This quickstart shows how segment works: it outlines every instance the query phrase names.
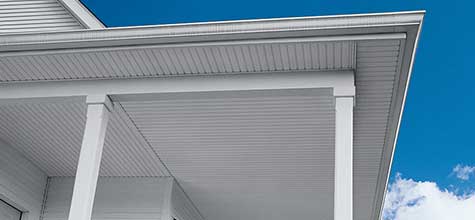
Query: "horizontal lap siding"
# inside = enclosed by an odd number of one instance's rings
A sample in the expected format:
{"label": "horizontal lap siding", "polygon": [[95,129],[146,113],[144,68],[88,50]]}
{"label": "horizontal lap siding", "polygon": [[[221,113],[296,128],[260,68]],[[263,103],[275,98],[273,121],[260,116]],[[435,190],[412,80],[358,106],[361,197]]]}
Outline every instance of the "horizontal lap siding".
{"label": "horizontal lap siding", "polygon": [[[98,181],[92,216],[91,220],[108,220],[112,219],[129,220],[160,220],[164,201],[169,193],[165,193],[170,188],[166,186],[170,178],[121,178],[119,177],[111,178],[101,177]],[[58,177],[50,178],[47,199],[44,206],[43,215],[43,220],[67,220],[72,196],[74,182],[74,178]]]}
{"label": "horizontal lap siding", "polygon": [[31,220],[38,220],[40,214],[47,177],[45,173],[37,167],[26,158],[14,149],[16,146],[8,145],[7,143],[0,141],[0,199],[22,206],[17,208],[28,210]]}
{"label": "horizontal lap siding", "polygon": [[34,32],[55,31],[79,29],[83,28],[74,17],[57,0],[0,0],[0,34],[4,34],[20,32]]}

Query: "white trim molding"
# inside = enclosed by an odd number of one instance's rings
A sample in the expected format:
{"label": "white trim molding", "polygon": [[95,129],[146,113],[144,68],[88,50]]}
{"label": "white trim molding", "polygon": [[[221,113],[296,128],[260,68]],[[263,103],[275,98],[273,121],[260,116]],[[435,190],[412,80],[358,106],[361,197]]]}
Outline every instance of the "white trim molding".
{"label": "white trim molding", "polygon": [[81,25],[88,29],[101,29],[105,28],[105,27],[99,19],[94,15],[81,3],[77,0],[59,0],[60,3],[78,20]]}
{"label": "white trim molding", "polygon": [[4,101],[9,103],[14,99],[32,100],[36,98],[43,98],[48,99],[57,98],[87,96],[99,94],[114,95],[114,98],[133,95],[142,95],[162,93],[199,92],[232,91],[261,90],[296,89],[311,88],[333,88],[335,96],[355,96],[354,75],[354,71],[329,71],[317,72],[313,71],[311,72],[294,72],[290,73],[284,72],[245,74],[218,75],[206,76],[182,77],[147,78],[125,79],[99,80],[58,81],[42,82],[8,83],[0,84],[0,104]]}

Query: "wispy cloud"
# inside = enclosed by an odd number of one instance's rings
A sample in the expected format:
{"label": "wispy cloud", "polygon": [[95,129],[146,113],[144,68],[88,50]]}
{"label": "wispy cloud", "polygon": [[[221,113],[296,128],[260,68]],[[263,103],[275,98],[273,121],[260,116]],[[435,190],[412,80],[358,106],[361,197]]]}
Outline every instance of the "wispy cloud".
{"label": "wispy cloud", "polygon": [[452,173],[458,178],[465,181],[470,179],[472,177],[470,176],[475,176],[475,166],[471,167],[466,165],[464,166],[460,164],[458,164],[458,165],[454,167]]}
{"label": "wispy cloud", "polygon": [[383,212],[383,220],[447,220],[451,219],[464,220],[475,220],[475,194],[470,194],[459,196],[454,193],[447,190],[441,190],[436,183],[427,181],[423,182],[418,182],[411,179],[404,179],[398,174],[394,182],[389,185],[388,191],[385,200],[385,206]]}

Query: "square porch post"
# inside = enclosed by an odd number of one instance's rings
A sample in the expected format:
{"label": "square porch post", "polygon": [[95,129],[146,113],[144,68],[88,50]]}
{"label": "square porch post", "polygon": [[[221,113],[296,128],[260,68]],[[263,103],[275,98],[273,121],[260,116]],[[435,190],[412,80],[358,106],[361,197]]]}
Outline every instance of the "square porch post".
{"label": "square porch post", "polygon": [[336,97],[335,104],[336,115],[335,128],[335,162],[334,197],[334,220],[353,220],[353,115],[354,97]]}
{"label": "square porch post", "polygon": [[107,95],[99,95],[97,96],[88,96],[86,101],[87,103],[87,118],[80,153],[76,174],[70,210],[68,220],[90,220],[93,206],[101,159],[107,124],[112,105]]}

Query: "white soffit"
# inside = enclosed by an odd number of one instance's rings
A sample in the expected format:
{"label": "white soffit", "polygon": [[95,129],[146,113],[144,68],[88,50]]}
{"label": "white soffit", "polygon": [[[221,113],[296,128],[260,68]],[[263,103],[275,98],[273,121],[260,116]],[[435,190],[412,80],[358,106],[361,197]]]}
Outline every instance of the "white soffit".
{"label": "white soffit", "polygon": [[[81,29],[85,27],[75,14],[67,9],[61,0],[2,0],[0,3],[0,35],[4,34],[24,32],[38,32],[59,31]],[[70,3],[76,0],[68,0]]]}
{"label": "white soffit", "polygon": [[[4,140],[24,154],[29,159],[37,165],[49,176],[74,176],[76,169],[85,122],[86,108],[85,101],[81,100],[51,103],[1,104],[0,109],[0,139]],[[114,108],[108,128],[106,136],[102,163],[100,172],[101,176],[168,176],[167,171],[163,169],[156,155],[143,139],[134,126],[120,108]]]}
{"label": "white soffit", "polygon": [[313,70],[346,70],[355,68],[355,43],[351,41],[342,41],[340,42],[290,42],[257,44],[251,43],[232,45],[210,46],[155,47],[151,46],[147,47],[113,50],[108,49],[96,51],[83,51],[79,53],[75,51],[44,54],[0,57],[0,81],[21,81],[108,78],[152,77],[163,76],[223,74],[230,73],[248,73],[263,72]]}
{"label": "white soffit", "polygon": [[[31,34],[0,35],[0,80],[4,83],[27,81],[124,78],[252,73],[259,72],[339,70],[351,69],[355,72],[356,98],[354,121],[354,214],[356,220],[379,219],[393,151],[419,33],[424,12],[390,13],[254,20],[104,29],[106,30],[71,31]],[[285,139],[273,145],[269,141],[291,135],[302,135],[312,131],[320,134],[321,130],[312,130],[324,124],[316,124],[303,128],[302,117],[309,117],[308,122],[315,122],[319,117],[310,118],[310,113],[325,97],[322,92],[311,91],[317,103],[305,99],[312,96],[299,94],[276,96],[260,94],[254,97],[226,97],[223,93],[192,98],[145,100],[123,100],[116,105],[124,108],[150,144],[154,153],[158,153],[207,219],[240,218],[240,213],[253,213],[255,218],[310,216],[316,212],[331,219],[332,207],[331,187],[325,182],[298,185],[306,181],[326,181],[314,176],[271,182],[275,187],[264,188],[260,186],[274,179],[303,175],[314,161],[291,161],[300,151],[277,155],[263,156],[266,152],[255,152],[249,146],[265,143],[267,148],[280,148]],[[310,146],[299,148],[311,152],[325,152],[325,145],[314,145],[329,137],[324,135],[320,140],[295,139],[295,143]],[[262,110],[290,116],[304,112],[289,121],[276,122],[278,126],[270,128],[271,116],[258,113]],[[232,158],[222,162],[230,166],[216,166],[220,157],[209,158],[209,163],[202,159],[226,153],[243,157],[241,161]],[[249,108],[235,107],[242,112],[227,109],[238,98]],[[232,148],[211,148],[215,146],[235,146],[248,146],[241,152],[232,152]],[[229,118],[214,117],[206,122],[209,112],[223,114]],[[193,120],[206,125],[201,129],[193,130]],[[318,162],[331,164],[332,153],[327,151],[328,157]],[[236,170],[232,166],[241,165],[251,159],[250,165]],[[233,189],[237,192],[229,201],[227,194]],[[201,132],[209,135],[201,138],[192,132]],[[265,214],[259,213],[256,206],[268,210]],[[158,119],[170,124],[166,130]],[[289,204],[278,200],[283,197],[289,198]],[[178,138],[189,144],[177,145]],[[275,163],[282,173],[269,166]],[[236,128],[225,120],[235,120]],[[230,207],[236,208],[227,212],[219,212]],[[331,130],[331,124],[322,131]],[[269,99],[276,102],[268,106]],[[212,132],[225,134],[212,136]],[[251,198],[249,203],[241,202]]]}
{"label": "white soffit", "polygon": [[[242,213],[247,213],[255,219],[269,217],[259,212],[255,207],[268,208],[267,214],[274,210],[285,210],[278,213],[281,217],[295,215],[298,211],[301,215],[331,217],[333,184],[333,107],[331,93],[327,94],[323,91],[300,91],[285,90],[278,92],[259,92],[221,93],[186,95],[152,101],[121,101],[120,103],[136,125],[165,163],[208,220],[242,218]],[[362,41],[357,43],[356,76],[357,94],[355,112],[354,149],[355,219],[370,219],[380,171],[381,157],[386,136],[395,80],[399,75],[402,40],[381,40],[379,41]],[[304,202],[319,204],[320,208],[304,206]],[[326,109],[324,103],[330,106],[331,111],[320,115],[319,112]],[[274,202],[283,196],[290,199],[286,202]],[[285,205],[299,208],[285,209]],[[314,159],[305,160],[307,156]]]}

